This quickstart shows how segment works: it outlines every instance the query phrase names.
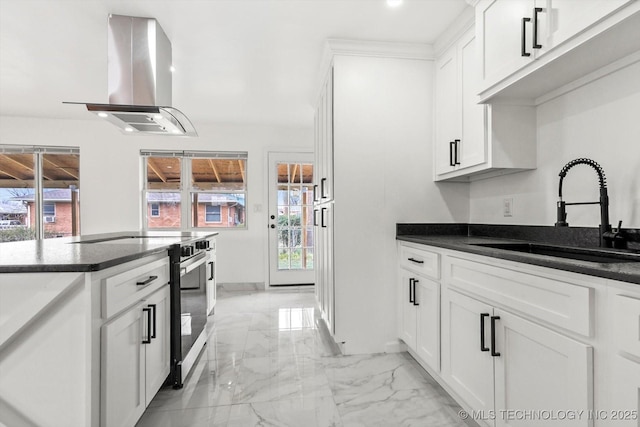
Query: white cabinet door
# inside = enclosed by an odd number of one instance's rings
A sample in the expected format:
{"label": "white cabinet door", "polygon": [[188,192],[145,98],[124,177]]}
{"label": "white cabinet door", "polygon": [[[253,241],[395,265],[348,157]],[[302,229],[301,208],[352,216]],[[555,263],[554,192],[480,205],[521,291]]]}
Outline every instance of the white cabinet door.
{"label": "white cabinet door", "polygon": [[435,371],[440,371],[440,284],[418,275],[415,280],[415,290],[414,299],[418,305],[414,309],[416,313],[416,351],[419,357]]}
{"label": "white cabinet door", "polygon": [[322,206],[320,210],[320,229],[323,236],[322,260],[323,260],[322,270],[323,294],[323,317],[331,334],[336,335],[335,312],[335,298],[334,275],[333,233],[333,207],[332,202]]}
{"label": "white cabinet door", "polygon": [[400,312],[400,316],[399,335],[403,342],[410,348],[415,351],[416,349],[416,336],[417,314],[416,306],[414,303],[415,299],[414,292],[414,282],[416,275],[405,270],[401,270],[398,293]]}
{"label": "white cabinet door", "polygon": [[323,154],[323,178],[325,181],[321,183],[321,201],[331,201],[334,197],[334,163],[333,159],[334,153],[334,134],[333,130],[334,124],[333,119],[334,99],[334,93],[333,68],[331,68],[327,79],[326,88],[325,103],[324,108],[325,122]]}
{"label": "white cabinet door", "polygon": [[[543,8],[539,14],[541,18],[539,22],[546,23],[546,25],[541,26],[539,35],[542,44],[541,53],[545,52],[567,40],[611,13],[632,0],[536,0],[536,6]],[[550,8],[546,7],[550,3]]]}
{"label": "white cabinet door", "polygon": [[619,355],[615,354],[612,359],[613,367],[613,371],[611,377],[610,388],[611,392],[610,397],[609,407],[601,412],[609,417],[606,426],[635,427],[639,425],[638,418],[640,415],[640,363],[635,362]]}
{"label": "white cabinet door", "polygon": [[[495,319],[496,350],[500,355],[494,358],[495,364],[495,384],[496,414],[504,414],[510,411],[527,411],[538,412],[547,411],[552,414],[559,414],[568,409],[589,413],[593,408],[593,347],[584,344],[496,308],[492,319]],[[496,416],[496,426],[517,426],[528,427],[557,425],[568,426],[589,426],[590,421],[587,416],[553,421],[501,416]]]}
{"label": "white cabinet door", "polygon": [[454,140],[460,138],[459,120],[458,83],[458,78],[456,46],[453,46],[436,61],[435,114],[435,125],[436,133],[435,140],[436,174],[442,174],[455,169],[454,148]]}
{"label": "white cabinet door", "polygon": [[[531,19],[534,6],[533,0],[484,0],[476,6],[476,22],[478,38],[478,46],[480,50],[482,87],[486,88],[519,69],[531,61],[534,56],[531,46],[532,25],[531,21],[522,22],[526,18]],[[523,36],[524,38],[524,51],[531,56],[523,56]]]}
{"label": "white cabinet door", "polygon": [[451,290],[447,289],[443,294],[442,341],[442,376],[449,386],[475,411],[483,411],[487,414],[494,410],[494,364],[490,351],[481,351],[481,345],[488,349],[490,347],[489,318],[494,313],[491,306]]}
{"label": "white cabinet door", "polygon": [[143,303],[140,303],[102,326],[101,391],[101,425],[105,427],[134,425],[143,413],[146,407],[145,394],[145,368],[143,339],[147,339],[146,332],[146,319],[143,323]]}
{"label": "white cabinet door", "polygon": [[144,303],[144,308],[151,308],[151,319],[152,317],[150,343],[144,344],[145,360],[145,387],[146,405],[148,405],[151,401],[166,379],[169,374],[170,362],[170,295],[169,286],[167,285],[149,297]]}
{"label": "white cabinet door", "polygon": [[458,41],[458,63],[460,78],[460,102],[461,106],[460,119],[460,140],[458,150],[460,167],[464,168],[481,164],[486,162],[488,153],[486,128],[485,105],[478,104],[480,84],[480,79],[475,37],[474,31],[469,31]]}

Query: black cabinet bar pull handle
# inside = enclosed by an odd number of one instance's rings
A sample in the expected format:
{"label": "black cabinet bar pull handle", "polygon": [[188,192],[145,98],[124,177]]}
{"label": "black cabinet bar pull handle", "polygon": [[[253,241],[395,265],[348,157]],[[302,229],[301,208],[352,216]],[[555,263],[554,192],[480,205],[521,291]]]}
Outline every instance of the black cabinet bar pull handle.
{"label": "black cabinet bar pull handle", "polygon": [[420,260],[417,260],[413,258],[408,258],[408,260],[418,264],[424,264],[424,261]]}
{"label": "black cabinet bar pull handle", "polygon": [[495,336],[495,325],[496,321],[500,319],[500,316],[491,316],[491,355],[495,357],[499,357],[501,355],[500,352],[495,351],[496,347]]}
{"label": "black cabinet bar pull handle", "polygon": [[313,224],[314,226],[318,226],[317,217],[318,210],[316,209],[314,209],[313,214]]}
{"label": "black cabinet bar pull handle", "polygon": [[322,228],[326,228],[327,227],[325,223],[325,211],[328,209],[326,208],[321,208],[321,226]]}
{"label": "black cabinet bar pull handle", "polygon": [[149,284],[158,278],[158,276],[149,276],[149,278],[141,282],[136,282],[136,285],[139,286],[145,286]]}
{"label": "black cabinet bar pull handle", "polygon": [[523,18],[522,19],[522,32],[521,37],[522,35],[521,42],[521,56],[525,57],[529,57],[531,54],[527,52],[526,51],[526,39],[525,35],[526,29],[526,22],[530,22],[532,18],[525,17]]}
{"label": "black cabinet bar pull handle", "polygon": [[318,201],[317,194],[318,185],[316,184],[317,185],[313,185],[313,201]]}
{"label": "black cabinet bar pull handle", "polygon": [[142,311],[147,313],[147,337],[145,340],[143,337],[142,343],[145,344],[150,344],[151,342],[151,321],[152,323],[151,314],[151,308],[147,307],[145,307]]}
{"label": "black cabinet bar pull handle", "polygon": [[320,184],[321,192],[321,196],[324,200],[324,198],[328,198],[328,195],[325,194],[325,183],[327,180],[327,178],[322,178],[321,181],[321,186]]}
{"label": "black cabinet bar pull handle", "polygon": [[416,279],[410,278],[409,281],[409,301],[410,303],[414,303],[414,298],[412,294],[413,282]]}
{"label": "black cabinet bar pull handle", "polygon": [[459,147],[459,143],[462,142],[458,139],[454,140],[454,165],[460,165],[460,163],[458,157]]}
{"label": "black cabinet bar pull handle", "polygon": [[455,145],[454,141],[452,141],[448,144],[450,144],[450,150],[449,154],[450,160],[450,166],[455,166],[454,159],[454,145]]}
{"label": "black cabinet bar pull handle", "polygon": [[414,296],[413,304],[414,306],[418,306],[419,304],[417,301],[416,287],[416,283],[420,282],[418,281],[420,280],[414,279],[413,282],[413,298]]}
{"label": "black cabinet bar pull handle", "polygon": [[539,7],[535,7],[534,9],[533,16],[533,46],[532,46],[534,49],[538,49],[543,48],[541,47],[543,46],[538,43],[538,13],[542,12],[544,10],[543,9]]}
{"label": "black cabinet bar pull handle", "polygon": [[481,351],[485,352],[486,351],[490,351],[490,349],[489,348],[485,346],[485,317],[489,317],[489,313],[481,313],[480,316],[480,343]]}
{"label": "black cabinet bar pull handle", "polygon": [[150,334],[150,338],[153,339],[157,338],[156,337],[156,320],[157,322],[156,315],[156,304],[149,304],[148,307],[150,307],[152,309],[153,313],[152,320],[153,318],[152,324],[152,328],[153,332]]}
{"label": "black cabinet bar pull handle", "polygon": [[211,267],[211,271],[210,276],[208,280],[213,280],[214,278],[214,263],[215,262],[211,261],[208,263]]}

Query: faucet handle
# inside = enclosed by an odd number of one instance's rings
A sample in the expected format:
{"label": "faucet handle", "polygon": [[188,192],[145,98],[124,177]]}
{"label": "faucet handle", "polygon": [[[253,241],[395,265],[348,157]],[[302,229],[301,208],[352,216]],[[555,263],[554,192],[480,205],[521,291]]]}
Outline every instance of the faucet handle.
{"label": "faucet handle", "polygon": [[620,233],[622,226],[622,220],[619,220],[618,225],[616,232],[619,233]]}

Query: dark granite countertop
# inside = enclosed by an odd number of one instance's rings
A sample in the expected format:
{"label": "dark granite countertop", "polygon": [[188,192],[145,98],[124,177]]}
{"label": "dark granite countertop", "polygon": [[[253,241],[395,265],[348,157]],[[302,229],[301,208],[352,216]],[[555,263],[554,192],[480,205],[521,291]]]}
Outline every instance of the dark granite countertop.
{"label": "dark granite countertop", "polygon": [[[630,255],[631,258],[639,257],[637,262],[612,262],[604,263],[563,258],[547,255],[542,255],[481,246],[477,246],[478,243],[536,243],[583,247],[586,246],[571,244],[580,241],[580,236],[566,236],[560,241],[540,240],[540,236],[553,230],[542,230],[550,227],[542,227],[538,230],[531,226],[523,226],[526,230],[513,226],[479,226],[460,224],[397,224],[397,240],[405,241],[496,258],[567,271],[636,284],[640,284],[640,254]],[[532,228],[537,232],[538,238],[527,238]],[[577,230],[570,232],[563,228],[562,232],[579,234],[586,230]],[[587,229],[586,234],[591,237],[592,231]],[[592,245],[585,245],[592,248]]]}
{"label": "dark granite countertop", "polygon": [[217,232],[140,231],[109,233],[64,238],[0,243],[0,273],[31,272],[84,272],[100,270],[157,253],[167,252],[172,245],[186,243],[217,235]]}

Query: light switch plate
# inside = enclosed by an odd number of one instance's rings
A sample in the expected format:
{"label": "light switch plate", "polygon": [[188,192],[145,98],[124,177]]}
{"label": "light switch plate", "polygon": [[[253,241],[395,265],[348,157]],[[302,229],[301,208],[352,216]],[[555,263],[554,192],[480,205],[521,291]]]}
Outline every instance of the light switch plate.
{"label": "light switch plate", "polygon": [[503,216],[506,217],[512,217],[513,215],[513,198],[505,198],[503,201]]}

